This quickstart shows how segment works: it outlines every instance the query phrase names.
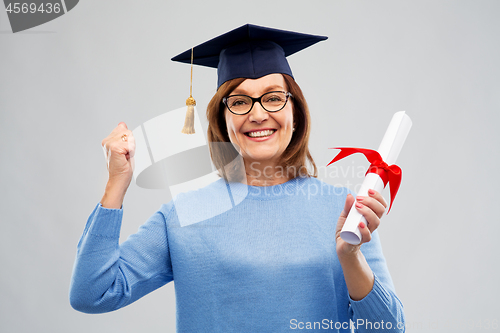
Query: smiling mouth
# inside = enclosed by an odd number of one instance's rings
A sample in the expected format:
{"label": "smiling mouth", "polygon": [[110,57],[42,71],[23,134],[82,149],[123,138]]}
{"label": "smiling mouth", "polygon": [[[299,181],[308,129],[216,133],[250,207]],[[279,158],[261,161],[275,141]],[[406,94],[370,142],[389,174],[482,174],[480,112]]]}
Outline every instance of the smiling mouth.
{"label": "smiling mouth", "polygon": [[267,137],[272,135],[276,130],[274,129],[272,130],[254,131],[245,133],[245,135],[254,138]]}

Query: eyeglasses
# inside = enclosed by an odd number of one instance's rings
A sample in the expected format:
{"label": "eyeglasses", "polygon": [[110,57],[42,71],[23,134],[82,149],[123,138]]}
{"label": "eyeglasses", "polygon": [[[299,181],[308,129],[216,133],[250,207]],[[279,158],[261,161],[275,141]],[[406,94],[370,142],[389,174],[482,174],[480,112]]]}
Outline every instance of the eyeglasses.
{"label": "eyeglasses", "polygon": [[249,113],[252,109],[255,103],[255,102],[259,102],[264,110],[268,112],[275,112],[279,111],[284,108],[287,102],[289,97],[293,97],[290,92],[278,91],[273,91],[264,94],[257,98],[253,98],[249,96],[245,95],[233,95],[223,98],[223,102],[231,113],[238,115],[243,115]]}

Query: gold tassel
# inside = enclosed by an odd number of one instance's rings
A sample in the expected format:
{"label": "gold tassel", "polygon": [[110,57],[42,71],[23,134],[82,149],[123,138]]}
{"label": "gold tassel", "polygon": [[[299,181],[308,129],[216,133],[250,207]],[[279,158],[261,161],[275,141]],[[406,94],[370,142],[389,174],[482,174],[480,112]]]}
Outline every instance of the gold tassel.
{"label": "gold tassel", "polygon": [[195,133],[194,126],[194,107],[196,104],[194,98],[190,97],[186,100],[187,109],[184,126],[182,130],[182,133],[187,134],[193,134]]}
{"label": "gold tassel", "polygon": [[190,91],[190,95],[188,99],[186,101],[187,110],[186,115],[184,126],[181,132],[184,134],[193,134],[195,133],[194,126],[194,106],[196,105],[196,101],[195,100],[192,96],[192,88],[193,66],[193,49],[192,47],[191,60],[191,74]]}

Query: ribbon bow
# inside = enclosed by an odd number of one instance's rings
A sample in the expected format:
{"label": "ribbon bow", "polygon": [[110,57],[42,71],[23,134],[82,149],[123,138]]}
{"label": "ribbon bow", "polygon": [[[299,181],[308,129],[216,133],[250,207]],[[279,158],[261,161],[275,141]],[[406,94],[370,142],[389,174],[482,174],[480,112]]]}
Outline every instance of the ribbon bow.
{"label": "ribbon bow", "polygon": [[354,153],[362,153],[371,164],[366,174],[370,173],[374,173],[380,176],[384,184],[384,189],[388,182],[390,185],[390,193],[391,197],[390,206],[388,212],[389,213],[396,195],[400,186],[402,175],[402,171],[400,167],[394,164],[389,166],[387,163],[385,163],[380,155],[377,151],[369,149],[337,147],[331,149],[340,149],[341,151],[327,166]]}

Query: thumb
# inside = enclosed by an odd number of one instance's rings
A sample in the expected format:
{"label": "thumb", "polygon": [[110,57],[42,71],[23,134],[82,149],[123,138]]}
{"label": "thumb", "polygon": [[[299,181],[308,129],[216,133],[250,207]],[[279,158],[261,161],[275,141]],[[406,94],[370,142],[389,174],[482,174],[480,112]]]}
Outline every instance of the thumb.
{"label": "thumb", "polygon": [[125,128],[125,129],[129,129],[128,128],[125,122],[121,122],[117,125],[120,126],[121,126]]}
{"label": "thumb", "polygon": [[347,218],[347,217],[352,206],[355,200],[353,196],[350,194],[348,194],[345,202],[344,208],[341,214],[341,217]]}

